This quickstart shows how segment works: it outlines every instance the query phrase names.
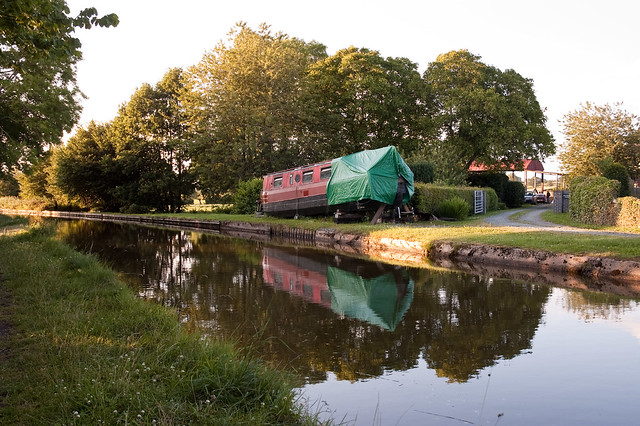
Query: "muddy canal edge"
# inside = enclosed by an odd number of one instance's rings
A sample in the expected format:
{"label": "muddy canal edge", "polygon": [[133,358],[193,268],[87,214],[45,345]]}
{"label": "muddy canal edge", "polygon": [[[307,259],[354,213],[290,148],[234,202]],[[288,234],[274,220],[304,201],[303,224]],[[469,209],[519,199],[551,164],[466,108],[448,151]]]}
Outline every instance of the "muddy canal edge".
{"label": "muddy canal edge", "polygon": [[624,284],[640,288],[640,262],[635,260],[625,260],[603,257],[556,253],[539,250],[443,241],[437,241],[427,249],[418,242],[345,233],[333,229],[323,228],[315,231],[301,228],[263,223],[244,222],[112,214],[0,209],[0,214],[48,217],[148,224],[187,229],[214,230],[226,235],[255,239],[282,238],[350,254],[364,255],[391,261],[414,264],[421,264],[428,260],[439,266],[456,268],[478,273],[490,273],[498,275],[507,271],[520,270],[523,278],[529,279],[538,275],[554,276],[565,285],[570,285],[571,277],[582,277],[599,281],[611,281],[613,285]]}

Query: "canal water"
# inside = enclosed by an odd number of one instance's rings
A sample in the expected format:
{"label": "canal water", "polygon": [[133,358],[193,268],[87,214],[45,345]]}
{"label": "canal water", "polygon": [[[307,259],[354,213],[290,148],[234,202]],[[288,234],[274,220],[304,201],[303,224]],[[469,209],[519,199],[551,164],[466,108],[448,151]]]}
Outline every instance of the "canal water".
{"label": "canal water", "polygon": [[477,276],[450,270],[401,267],[309,248],[237,239],[214,234],[89,221],[58,221],[59,236],[76,248],[96,255],[120,275],[142,298],[174,308],[186,327],[202,329],[210,338],[225,338],[278,367],[292,371],[302,378],[301,401],[322,418],[353,425],[555,425],[637,425],[640,418],[640,300],[621,296],[553,287],[542,284]]}

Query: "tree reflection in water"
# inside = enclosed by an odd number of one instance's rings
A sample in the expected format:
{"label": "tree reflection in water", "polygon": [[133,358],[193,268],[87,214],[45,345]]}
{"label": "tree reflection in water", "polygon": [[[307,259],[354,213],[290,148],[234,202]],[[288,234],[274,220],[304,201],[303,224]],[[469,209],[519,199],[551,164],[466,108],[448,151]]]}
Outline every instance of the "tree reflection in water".
{"label": "tree reflection in water", "polygon": [[393,370],[405,370],[416,366],[420,357],[440,376],[452,382],[465,382],[499,359],[510,359],[528,350],[543,315],[543,308],[550,294],[550,288],[506,280],[494,280],[461,273],[399,267],[306,248],[281,247],[198,232],[179,231],[112,223],[77,221],[59,221],[59,235],[73,246],[97,254],[143,297],[174,308],[186,326],[202,328],[211,338],[229,338],[275,365],[295,370],[310,383],[322,382],[330,371],[339,379],[353,381]]}

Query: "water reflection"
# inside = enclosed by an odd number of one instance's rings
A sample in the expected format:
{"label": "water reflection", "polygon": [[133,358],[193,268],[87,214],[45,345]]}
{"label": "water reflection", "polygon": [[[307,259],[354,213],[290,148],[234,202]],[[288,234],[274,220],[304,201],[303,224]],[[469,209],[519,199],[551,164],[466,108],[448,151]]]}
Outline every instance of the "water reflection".
{"label": "water reflection", "polygon": [[265,247],[262,264],[264,282],[279,290],[288,292],[303,298],[307,301],[332,309],[335,313],[366,322],[390,331],[394,330],[410,306],[413,296],[413,281],[404,268],[376,263],[374,268],[360,261],[356,262],[351,259],[334,255],[321,260],[310,256],[313,252],[301,252],[294,249]]}
{"label": "water reflection", "polygon": [[491,279],[489,273],[483,275],[398,267],[317,250],[244,241],[218,235],[96,222],[59,221],[59,234],[75,247],[93,253],[122,274],[123,279],[143,297],[174,308],[186,327],[197,327],[213,338],[229,338],[274,364],[295,371],[306,380],[304,391],[311,399],[327,401],[335,419],[358,419],[352,424],[450,424],[462,421],[477,424],[576,424],[632,424],[639,414],[636,402],[640,370],[637,361],[640,348],[640,312],[637,300],[614,294],[567,290],[510,279]]}
{"label": "water reflection", "polygon": [[201,327],[212,336],[223,336],[234,339],[242,346],[260,345],[260,354],[270,362],[296,370],[310,383],[324,381],[330,371],[339,379],[354,381],[365,377],[378,376],[389,370],[404,370],[416,366],[420,358],[440,376],[451,382],[465,382],[499,359],[509,359],[527,351],[543,315],[543,307],[550,293],[549,287],[502,280],[485,279],[461,273],[398,267],[301,248],[273,246],[207,234],[94,222],[72,221],[60,223],[59,234],[76,247],[95,253],[118,271],[144,297],[175,308],[181,320],[190,326]]}

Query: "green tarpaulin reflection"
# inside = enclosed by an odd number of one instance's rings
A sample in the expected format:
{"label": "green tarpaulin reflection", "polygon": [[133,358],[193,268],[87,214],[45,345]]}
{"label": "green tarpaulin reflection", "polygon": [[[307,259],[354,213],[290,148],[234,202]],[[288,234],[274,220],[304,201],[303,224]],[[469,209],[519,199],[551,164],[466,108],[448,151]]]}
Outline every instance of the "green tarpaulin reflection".
{"label": "green tarpaulin reflection", "polygon": [[327,273],[327,281],[331,294],[331,306],[333,311],[339,314],[371,323],[387,330],[393,331],[400,322],[413,301],[413,282],[404,270],[400,270],[395,273],[390,272],[373,278],[365,278],[344,270],[334,267],[329,267]]}

